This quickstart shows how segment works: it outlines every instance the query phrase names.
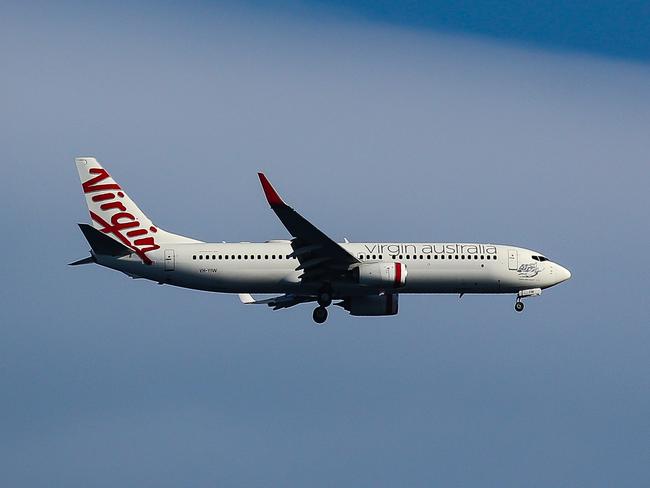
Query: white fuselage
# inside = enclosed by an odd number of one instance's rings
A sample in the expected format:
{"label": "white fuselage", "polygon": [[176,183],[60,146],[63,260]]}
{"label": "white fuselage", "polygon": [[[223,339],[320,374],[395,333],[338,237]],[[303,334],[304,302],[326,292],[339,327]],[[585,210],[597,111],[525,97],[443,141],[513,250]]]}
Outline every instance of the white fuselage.
{"label": "white fuselage", "polygon": [[[406,266],[408,276],[403,287],[393,291],[400,293],[516,293],[523,290],[547,288],[568,279],[571,275],[565,268],[545,258],[539,261],[540,254],[530,250],[512,246],[485,244],[444,243],[342,243],[339,245],[362,262],[400,262]],[[135,254],[119,258],[96,256],[98,263],[134,276],[182,287],[217,292],[240,293],[316,293],[319,285],[300,282],[299,259],[288,257],[293,251],[289,241],[270,241],[262,243],[180,243],[169,245],[148,253],[153,264],[146,264]],[[386,291],[349,283],[332,283],[336,296],[371,295]]]}

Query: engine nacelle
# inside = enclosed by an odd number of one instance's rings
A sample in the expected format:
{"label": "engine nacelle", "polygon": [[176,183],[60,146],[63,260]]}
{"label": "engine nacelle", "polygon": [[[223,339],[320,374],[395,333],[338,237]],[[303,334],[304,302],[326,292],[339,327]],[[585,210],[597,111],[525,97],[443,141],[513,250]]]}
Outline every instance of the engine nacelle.
{"label": "engine nacelle", "polygon": [[399,288],[405,285],[407,273],[406,265],[398,262],[377,262],[373,263],[364,263],[353,269],[353,275],[355,282],[361,285],[378,288]]}
{"label": "engine nacelle", "polygon": [[351,315],[358,316],[371,316],[394,315],[398,314],[398,294],[383,294],[385,295],[370,296],[350,297],[343,302],[343,306]]}

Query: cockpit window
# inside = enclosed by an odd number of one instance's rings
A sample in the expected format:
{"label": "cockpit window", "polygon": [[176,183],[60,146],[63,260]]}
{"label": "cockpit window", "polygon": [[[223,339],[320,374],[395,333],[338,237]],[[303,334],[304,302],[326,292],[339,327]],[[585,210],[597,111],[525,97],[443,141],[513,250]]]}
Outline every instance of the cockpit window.
{"label": "cockpit window", "polygon": [[532,258],[534,260],[542,262],[547,261],[549,259],[543,256],[533,255]]}

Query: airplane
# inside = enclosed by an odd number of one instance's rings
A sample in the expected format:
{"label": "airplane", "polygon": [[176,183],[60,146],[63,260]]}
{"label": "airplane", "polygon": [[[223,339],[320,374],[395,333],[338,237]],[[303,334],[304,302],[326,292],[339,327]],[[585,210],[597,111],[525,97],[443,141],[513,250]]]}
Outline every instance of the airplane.
{"label": "airplane", "polygon": [[[73,266],[92,263],[123,272],[133,278],[144,278],[158,283],[211,292],[237,293],[243,304],[262,304],[277,310],[314,302],[313,321],[322,325],[328,317],[327,307],[333,304],[341,307],[354,316],[389,316],[398,314],[399,295],[408,293],[435,294],[515,294],[515,311],[524,311],[523,299],[540,295],[543,290],[568,280],[571,276],[570,271],[538,252],[514,246],[476,243],[366,243],[336,242],[285,203],[263,173],[258,174],[266,200],[290,235],[291,239],[233,243],[209,243],[165,231],[150,220],[94,157],[75,158],[92,224],[78,224],[90,246],[90,256],[69,264]],[[271,298],[254,299],[253,293],[278,295]]]}

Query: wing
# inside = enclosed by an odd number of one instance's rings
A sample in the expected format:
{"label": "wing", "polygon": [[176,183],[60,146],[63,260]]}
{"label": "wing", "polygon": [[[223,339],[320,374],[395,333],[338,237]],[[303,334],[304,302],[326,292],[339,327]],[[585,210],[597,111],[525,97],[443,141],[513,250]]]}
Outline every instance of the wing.
{"label": "wing", "polygon": [[267,305],[275,310],[292,307],[301,303],[316,301],[316,297],[287,294],[280,296],[267,299],[255,300],[248,292],[243,294],[239,294],[240,301],[244,304],[263,304]]}
{"label": "wing", "polygon": [[360,263],[361,262],[331,239],[292,208],[285,204],[263,173],[258,173],[268,203],[292,236],[291,244],[293,249],[291,256],[298,258],[299,264],[296,270],[304,270],[300,278],[304,281],[324,281],[344,277],[352,265]]}

